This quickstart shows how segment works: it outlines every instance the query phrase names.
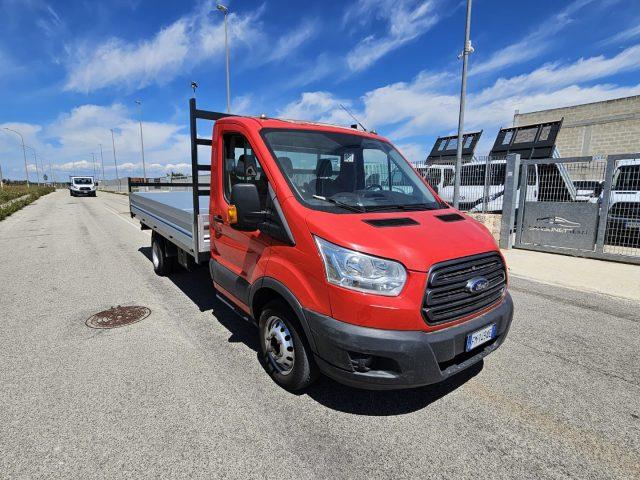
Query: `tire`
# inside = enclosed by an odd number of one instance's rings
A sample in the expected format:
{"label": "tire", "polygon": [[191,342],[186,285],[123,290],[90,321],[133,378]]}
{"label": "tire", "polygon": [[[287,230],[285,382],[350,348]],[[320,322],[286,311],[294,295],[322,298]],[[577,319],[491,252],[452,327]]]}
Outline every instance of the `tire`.
{"label": "tire", "polygon": [[165,276],[169,274],[173,271],[174,262],[174,258],[167,257],[166,252],[164,239],[157,235],[153,235],[151,244],[152,254],[152,262],[155,273],[160,276]]}
{"label": "tire", "polygon": [[314,361],[312,352],[293,313],[287,305],[280,301],[273,301],[266,305],[261,313],[259,321],[259,339],[261,354],[266,370],[274,381],[279,385],[289,391],[301,390],[311,385],[316,379],[318,375],[318,369]]}
{"label": "tire", "polygon": [[75,196],[73,192],[71,190],[70,192],[70,196],[73,197]]}

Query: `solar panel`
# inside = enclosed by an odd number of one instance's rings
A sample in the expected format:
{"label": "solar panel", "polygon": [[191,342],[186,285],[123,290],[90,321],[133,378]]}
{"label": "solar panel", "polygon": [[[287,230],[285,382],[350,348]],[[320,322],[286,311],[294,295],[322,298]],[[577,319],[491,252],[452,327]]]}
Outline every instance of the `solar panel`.
{"label": "solar panel", "polygon": [[499,131],[492,149],[490,153],[491,157],[504,157],[510,153],[515,153],[520,154],[521,159],[533,159],[552,158],[554,154],[556,139],[562,124],[562,120],[542,123],[514,127],[504,128]]}
{"label": "solar panel", "polygon": [[[427,159],[427,164],[440,164],[455,163],[457,153],[458,139],[457,135],[443,136],[437,138],[431,151]],[[476,146],[480,138],[482,131],[463,134],[462,151],[463,160],[468,161],[473,157]]]}

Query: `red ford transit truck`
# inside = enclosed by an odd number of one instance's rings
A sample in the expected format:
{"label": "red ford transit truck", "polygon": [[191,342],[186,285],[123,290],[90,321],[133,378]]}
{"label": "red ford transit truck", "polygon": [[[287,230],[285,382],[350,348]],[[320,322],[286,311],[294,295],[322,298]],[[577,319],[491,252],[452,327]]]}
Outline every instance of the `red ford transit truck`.
{"label": "red ford transit truck", "polygon": [[[504,342],[513,317],[513,304],[507,290],[507,267],[491,235],[482,225],[443,202],[389,141],[372,132],[309,122],[229,115],[199,110],[191,99],[190,114],[193,177],[190,191],[184,191],[185,184],[129,182],[130,211],[144,229],[152,229],[152,259],[155,272],[164,276],[179,264],[189,269],[196,264],[207,263],[217,295],[257,324],[261,351],[267,371],[284,388],[295,390],[309,386],[320,372],[340,382],[368,389],[401,389],[440,382],[481,360]],[[215,121],[211,140],[197,136],[197,120]],[[211,147],[210,165],[198,162],[200,147]]]}

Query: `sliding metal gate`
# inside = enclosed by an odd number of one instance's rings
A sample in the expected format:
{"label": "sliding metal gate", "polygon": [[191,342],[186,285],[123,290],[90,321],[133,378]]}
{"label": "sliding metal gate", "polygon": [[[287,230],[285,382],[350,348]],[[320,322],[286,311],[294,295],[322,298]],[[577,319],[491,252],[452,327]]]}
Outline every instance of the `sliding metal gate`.
{"label": "sliding metal gate", "polygon": [[[640,264],[640,153],[632,154],[611,155],[603,158],[586,157],[568,158],[533,159],[522,160],[518,192],[511,200],[516,208],[516,223],[514,248],[518,248]],[[507,174],[515,175],[515,165],[508,161]],[[510,208],[505,197],[505,208]]]}

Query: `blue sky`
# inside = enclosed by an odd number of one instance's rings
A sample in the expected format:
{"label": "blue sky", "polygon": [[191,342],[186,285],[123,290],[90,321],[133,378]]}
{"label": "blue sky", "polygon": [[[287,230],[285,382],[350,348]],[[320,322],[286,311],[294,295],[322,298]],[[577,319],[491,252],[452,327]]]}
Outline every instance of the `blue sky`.
{"label": "blue sky", "polygon": [[[99,143],[103,146],[106,177],[114,177],[110,129],[114,128],[120,175],[138,175],[141,168],[136,99],[142,100],[147,168],[154,175],[187,170],[189,159],[187,103],[192,79],[199,83],[198,102],[203,109],[225,110],[224,40],[221,14],[214,9],[214,1],[78,1],[0,0],[0,126],[18,129],[47,165],[50,161],[61,179],[72,172],[92,173],[92,152],[99,159]],[[345,104],[367,125],[391,139],[411,161],[424,159],[436,136],[453,133],[456,129],[461,63],[456,57],[462,47],[465,9],[461,0],[246,1],[229,1],[233,112],[352,123],[338,105]],[[470,56],[469,97],[466,130],[485,129],[478,153],[489,149],[499,126],[511,124],[515,108],[522,112],[640,94],[640,7],[637,0],[593,0],[517,2],[510,0],[476,0],[473,5],[471,38],[476,52]],[[0,161],[5,177],[25,178],[19,137],[3,130],[0,134]]]}

